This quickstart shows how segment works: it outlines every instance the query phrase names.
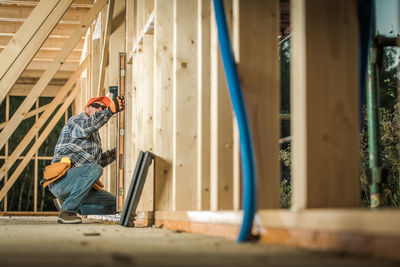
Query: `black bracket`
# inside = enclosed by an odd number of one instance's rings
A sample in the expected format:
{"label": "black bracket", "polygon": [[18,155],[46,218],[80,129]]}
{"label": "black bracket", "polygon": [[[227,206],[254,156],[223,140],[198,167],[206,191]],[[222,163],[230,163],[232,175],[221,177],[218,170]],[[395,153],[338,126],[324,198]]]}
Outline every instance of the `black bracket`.
{"label": "black bracket", "polygon": [[120,225],[128,227],[134,227],[134,219],[136,216],[136,210],[138,203],[140,199],[144,184],[147,176],[148,170],[152,162],[155,157],[151,152],[146,152],[140,151],[138,159],[133,175],[132,179],[122,212],[119,223]]}

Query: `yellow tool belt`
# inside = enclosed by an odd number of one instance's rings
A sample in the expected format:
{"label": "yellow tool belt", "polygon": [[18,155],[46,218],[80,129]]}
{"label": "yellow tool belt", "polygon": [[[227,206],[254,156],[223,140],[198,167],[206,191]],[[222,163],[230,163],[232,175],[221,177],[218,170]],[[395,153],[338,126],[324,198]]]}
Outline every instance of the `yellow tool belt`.
{"label": "yellow tool belt", "polygon": [[[57,180],[65,175],[70,168],[72,168],[71,160],[67,157],[63,157],[60,162],[56,162],[50,165],[46,165],[43,178],[40,182],[40,185],[44,188],[48,186],[51,183]],[[93,186],[93,188],[99,191],[105,190],[104,189],[104,185],[99,179]]]}

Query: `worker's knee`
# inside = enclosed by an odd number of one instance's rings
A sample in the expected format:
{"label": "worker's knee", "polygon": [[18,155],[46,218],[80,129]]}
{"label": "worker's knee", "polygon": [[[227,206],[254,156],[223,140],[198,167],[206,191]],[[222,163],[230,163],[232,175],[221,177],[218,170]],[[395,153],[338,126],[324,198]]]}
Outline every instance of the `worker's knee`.
{"label": "worker's knee", "polygon": [[90,166],[90,170],[89,170],[91,174],[90,176],[100,178],[103,172],[103,169],[100,165],[96,164],[91,164]]}

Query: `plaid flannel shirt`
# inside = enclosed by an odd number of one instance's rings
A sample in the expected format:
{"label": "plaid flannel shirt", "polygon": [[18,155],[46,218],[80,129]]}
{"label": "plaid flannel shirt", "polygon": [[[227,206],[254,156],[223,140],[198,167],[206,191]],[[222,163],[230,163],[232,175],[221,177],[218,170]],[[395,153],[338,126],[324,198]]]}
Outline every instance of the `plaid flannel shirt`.
{"label": "plaid flannel shirt", "polygon": [[99,135],[98,130],[111,118],[113,114],[109,108],[107,108],[101,111],[95,112],[90,118],[83,112],[77,115],[71,117],[61,131],[53,156],[52,163],[60,161],[62,157],[66,157],[70,158],[75,167],[87,164],[98,164],[104,167],[111,163],[115,160],[115,148],[104,152],[102,152],[100,135]]}

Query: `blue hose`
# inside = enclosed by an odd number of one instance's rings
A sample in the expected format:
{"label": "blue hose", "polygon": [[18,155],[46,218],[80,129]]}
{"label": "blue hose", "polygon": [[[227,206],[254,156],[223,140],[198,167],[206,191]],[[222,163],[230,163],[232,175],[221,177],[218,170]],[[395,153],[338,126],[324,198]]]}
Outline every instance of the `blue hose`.
{"label": "blue hose", "polygon": [[256,209],[256,175],[254,157],[251,136],[244,102],[241,88],[237,72],[229,36],[224,8],[222,0],[213,0],[220,47],[227,82],[234,111],[238,122],[240,138],[240,149],[242,162],[243,178],[243,221],[237,242],[243,242],[249,240],[251,237],[251,232]]}

